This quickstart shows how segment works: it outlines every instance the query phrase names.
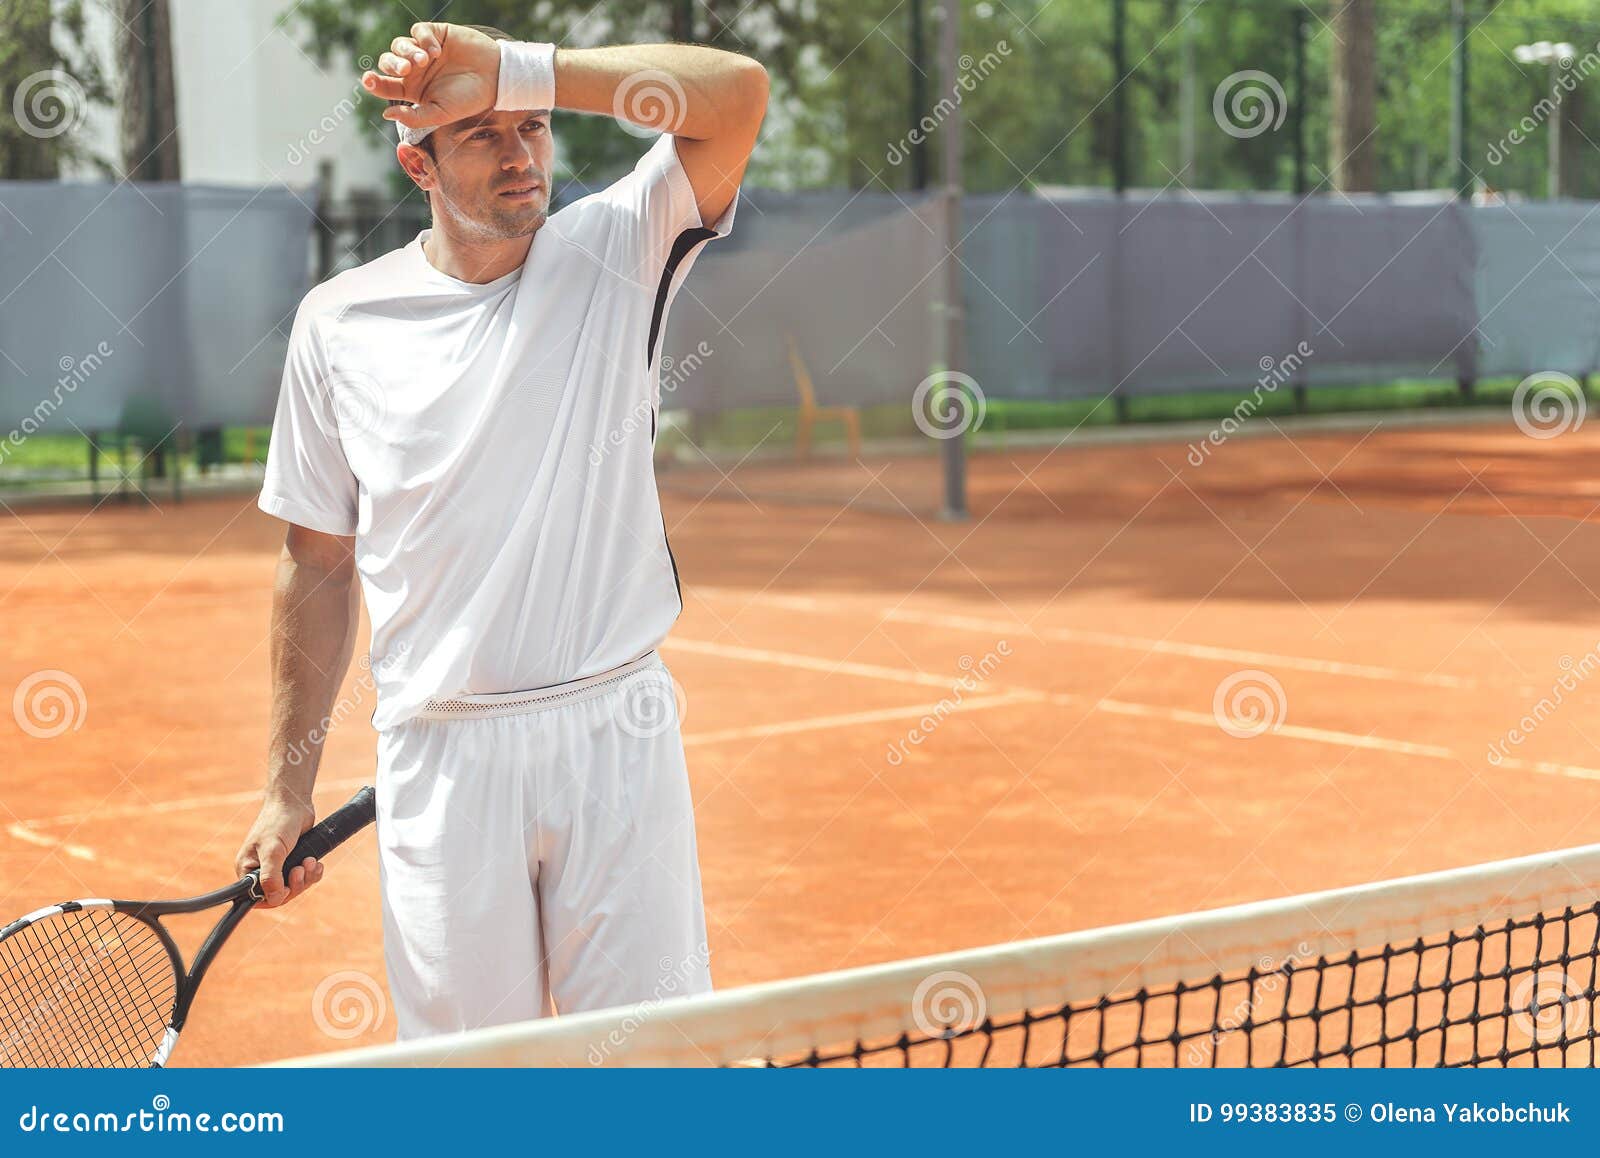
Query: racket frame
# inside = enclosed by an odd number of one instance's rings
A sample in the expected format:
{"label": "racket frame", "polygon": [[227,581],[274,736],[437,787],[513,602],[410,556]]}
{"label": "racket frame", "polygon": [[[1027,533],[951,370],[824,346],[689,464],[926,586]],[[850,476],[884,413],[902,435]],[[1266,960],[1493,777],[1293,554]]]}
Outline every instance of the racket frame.
{"label": "racket frame", "polygon": [[[0,944],[45,918],[89,910],[109,910],[140,922],[155,933],[168,954],[176,982],[173,1004],[162,1039],[146,1064],[151,1068],[162,1068],[170,1056],[186,1020],[201,981],[224,944],[243,919],[264,897],[257,869],[223,888],[186,898],[160,901],[132,901],[104,898],[86,898],[45,906],[0,928]],[[285,884],[289,871],[310,856],[319,859],[375,819],[374,793],[370,787],[363,787],[350,801],[302,836],[284,862]],[[200,912],[229,903],[232,908],[218,920],[196,951],[191,965],[185,966],[181,950],[159,918]]]}

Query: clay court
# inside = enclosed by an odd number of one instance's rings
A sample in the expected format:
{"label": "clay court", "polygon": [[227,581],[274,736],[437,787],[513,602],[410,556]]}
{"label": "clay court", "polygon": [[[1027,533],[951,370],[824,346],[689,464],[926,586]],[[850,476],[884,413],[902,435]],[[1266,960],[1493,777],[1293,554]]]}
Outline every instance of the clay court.
{"label": "clay court", "polygon": [[[716,979],[729,986],[1308,891],[1592,842],[1600,837],[1600,730],[1587,677],[1599,668],[1600,436],[1583,427],[1547,440],[1527,436],[1505,424],[1386,430],[1378,419],[1344,432],[1278,430],[1228,442],[1195,466],[1183,441],[1078,445],[973,455],[971,521],[953,525],[925,517],[938,494],[936,461],[912,458],[813,468],[772,465],[665,475],[666,515],[688,606],[664,653],[681,685]],[[9,634],[0,673],[7,690],[56,672],[30,689],[7,719],[0,786],[0,909],[9,914],[72,896],[178,896],[223,884],[259,793],[268,714],[267,635],[273,562],[283,529],[243,495],[162,506],[20,508],[0,523],[0,597]],[[251,916],[202,992],[175,1065],[242,1063],[389,1040],[371,833],[337,853],[323,886],[286,909]],[[358,667],[326,750],[320,806],[330,808],[373,775],[372,690]]]}

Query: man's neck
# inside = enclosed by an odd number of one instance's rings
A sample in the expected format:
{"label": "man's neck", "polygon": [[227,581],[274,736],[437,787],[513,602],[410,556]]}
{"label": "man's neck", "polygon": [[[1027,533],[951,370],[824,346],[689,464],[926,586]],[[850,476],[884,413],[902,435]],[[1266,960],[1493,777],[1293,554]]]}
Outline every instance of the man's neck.
{"label": "man's neck", "polygon": [[475,284],[485,284],[513,272],[525,263],[534,234],[511,239],[480,243],[462,239],[441,228],[436,220],[423,247],[425,257],[434,268],[455,279]]}

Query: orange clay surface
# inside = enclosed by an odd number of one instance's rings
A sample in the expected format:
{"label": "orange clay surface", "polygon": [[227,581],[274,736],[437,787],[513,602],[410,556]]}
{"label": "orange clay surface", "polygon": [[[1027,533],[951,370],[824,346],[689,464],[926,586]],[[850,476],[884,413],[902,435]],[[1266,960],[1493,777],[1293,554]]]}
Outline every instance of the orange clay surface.
{"label": "orange clay surface", "polygon": [[[664,476],[666,514],[688,605],[664,653],[682,687],[716,980],[722,987],[1326,888],[1600,840],[1600,680],[1584,683],[1600,641],[1600,437],[1583,429],[1541,442],[1507,424],[1492,427],[1237,437],[1196,468],[1180,443],[1076,446],[973,456],[971,521],[954,525],[879,509],[927,510],[939,493],[932,459]],[[240,496],[155,508],[126,505],[21,510],[0,522],[0,686],[6,701],[34,672],[65,672],[83,688],[71,728],[50,738],[27,735],[14,711],[0,712],[0,911],[6,918],[70,896],[180,896],[225,883],[263,779],[270,587],[282,527]],[[335,855],[324,883],[299,903],[249,918],[204,987],[174,1064],[241,1063],[388,1040],[395,1029],[383,990],[375,845],[370,831]],[[352,670],[347,696],[360,704],[330,737],[322,771],[324,811],[374,775],[371,694]],[[1283,688],[1276,732],[1236,739],[1213,716],[1218,686],[1241,671],[1265,672]],[[1571,667],[1578,684],[1521,745],[1504,739]],[[768,498],[795,488],[855,499],[873,510]]]}

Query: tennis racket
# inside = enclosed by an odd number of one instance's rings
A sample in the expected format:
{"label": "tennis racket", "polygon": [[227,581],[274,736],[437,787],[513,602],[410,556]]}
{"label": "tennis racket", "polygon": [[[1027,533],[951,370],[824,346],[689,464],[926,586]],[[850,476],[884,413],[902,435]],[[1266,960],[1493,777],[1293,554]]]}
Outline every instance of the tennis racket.
{"label": "tennis racket", "polygon": [[[228,937],[262,896],[258,868],[225,888],[187,899],[146,902],[99,899],[70,901],[38,910],[0,929],[0,1067],[162,1067],[170,1057],[202,979]],[[375,820],[374,789],[363,786],[350,801],[302,835],[285,862],[285,873],[308,857],[321,858]],[[226,907],[185,971],[181,954],[161,918]]]}

